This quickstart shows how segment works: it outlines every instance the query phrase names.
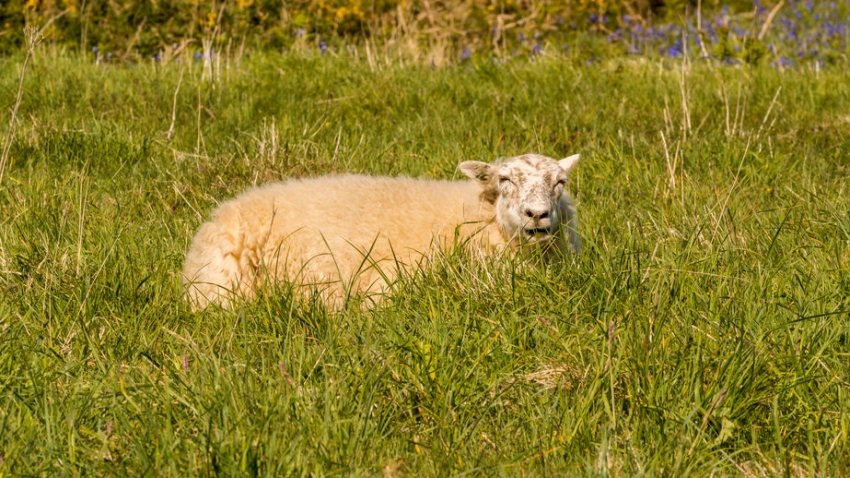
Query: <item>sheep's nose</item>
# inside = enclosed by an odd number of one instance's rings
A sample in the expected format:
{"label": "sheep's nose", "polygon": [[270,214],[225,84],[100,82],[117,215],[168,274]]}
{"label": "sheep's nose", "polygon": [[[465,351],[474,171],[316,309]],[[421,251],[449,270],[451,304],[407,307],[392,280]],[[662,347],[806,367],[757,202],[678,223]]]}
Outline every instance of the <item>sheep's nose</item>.
{"label": "sheep's nose", "polygon": [[549,217],[549,210],[539,210],[525,209],[525,213],[527,217],[537,220],[544,219]]}

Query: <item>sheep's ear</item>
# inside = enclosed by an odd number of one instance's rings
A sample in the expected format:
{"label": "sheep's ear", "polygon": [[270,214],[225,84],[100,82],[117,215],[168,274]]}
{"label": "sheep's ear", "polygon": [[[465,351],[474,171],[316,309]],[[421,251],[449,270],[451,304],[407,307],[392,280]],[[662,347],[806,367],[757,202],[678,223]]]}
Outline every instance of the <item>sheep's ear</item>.
{"label": "sheep's ear", "polygon": [[564,171],[568,171],[575,167],[579,160],[580,156],[579,154],[575,154],[568,157],[559,160],[559,165]]}
{"label": "sheep's ear", "polygon": [[467,161],[460,163],[459,168],[464,174],[470,178],[483,183],[489,181],[493,174],[493,166],[489,163],[478,161]]}

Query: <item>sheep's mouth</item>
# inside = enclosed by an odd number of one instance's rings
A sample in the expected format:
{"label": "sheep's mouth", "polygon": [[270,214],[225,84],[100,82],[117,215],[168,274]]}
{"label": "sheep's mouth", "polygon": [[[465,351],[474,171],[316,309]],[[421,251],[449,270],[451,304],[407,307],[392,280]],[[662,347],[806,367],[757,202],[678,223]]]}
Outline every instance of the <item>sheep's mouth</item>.
{"label": "sheep's mouth", "polygon": [[527,236],[531,239],[538,241],[543,241],[551,238],[552,234],[552,227],[539,227],[537,228],[525,228],[524,231]]}

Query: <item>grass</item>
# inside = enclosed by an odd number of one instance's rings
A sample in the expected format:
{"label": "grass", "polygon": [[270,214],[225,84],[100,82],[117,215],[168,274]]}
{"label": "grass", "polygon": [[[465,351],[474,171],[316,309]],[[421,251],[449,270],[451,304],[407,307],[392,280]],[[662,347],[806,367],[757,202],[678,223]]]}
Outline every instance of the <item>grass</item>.
{"label": "grass", "polygon": [[[588,65],[556,57],[500,64],[483,62],[444,68],[374,64],[348,56],[253,54],[206,75],[201,65],[100,66],[42,49],[30,65],[0,202],[0,475],[56,475],[458,475],[842,475],[850,471],[850,348],[850,144],[847,140],[850,81],[843,69],[812,71],[617,60]],[[576,261],[544,269],[508,258],[478,265],[460,253],[402,280],[393,295],[377,310],[361,311],[355,304],[337,314],[294,297],[285,285],[235,309],[190,313],[177,277],[192,233],[217,203],[258,182],[344,171],[458,178],[456,163],[531,151],[557,156],[578,152],[584,156],[571,185],[578,202],[585,250]],[[22,58],[0,58],[0,124],[7,124]]]}

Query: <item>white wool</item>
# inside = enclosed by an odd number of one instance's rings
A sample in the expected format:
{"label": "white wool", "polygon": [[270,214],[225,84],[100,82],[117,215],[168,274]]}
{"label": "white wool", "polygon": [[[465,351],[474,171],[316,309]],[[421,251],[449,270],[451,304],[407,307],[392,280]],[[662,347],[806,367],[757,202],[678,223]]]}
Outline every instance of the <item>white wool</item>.
{"label": "white wool", "polygon": [[[340,306],[346,290],[369,293],[383,291],[401,268],[411,267],[436,247],[450,248],[462,242],[486,254],[526,242],[518,231],[526,231],[527,242],[548,241],[563,249],[565,245],[564,233],[568,231],[574,251],[578,249],[575,209],[568,195],[552,173],[555,160],[537,155],[526,155],[494,164],[465,161],[460,169],[478,181],[453,181],[355,175],[344,175],[285,181],[250,190],[221,205],[195,235],[185,261],[183,276],[193,308],[200,309],[212,303],[227,305],[233,295],[252,296],[265,281],[283,279],[302,286],[317,287],[331,306]],[[501,218],[512,207],[524,210],[519,201],[534,201],[534,207],[546,207],[545,195],[533,192],[532,186],[540,188],[544,177],[551,181],[551,217],[524,216],[525,230],[516,224],[516,213],[509,219]],[[540,174],[527,167],[507,167],[518,158],[541,158]],[[504,178],[515,170],[523,177],[516,177],[516,190],[512,190]],[[540,232],[543,226],[551,228],[553,233]],[[497,171],[501,171],[503,182],[500,186]],[[531,191],[524,195],[521,188]]]}

